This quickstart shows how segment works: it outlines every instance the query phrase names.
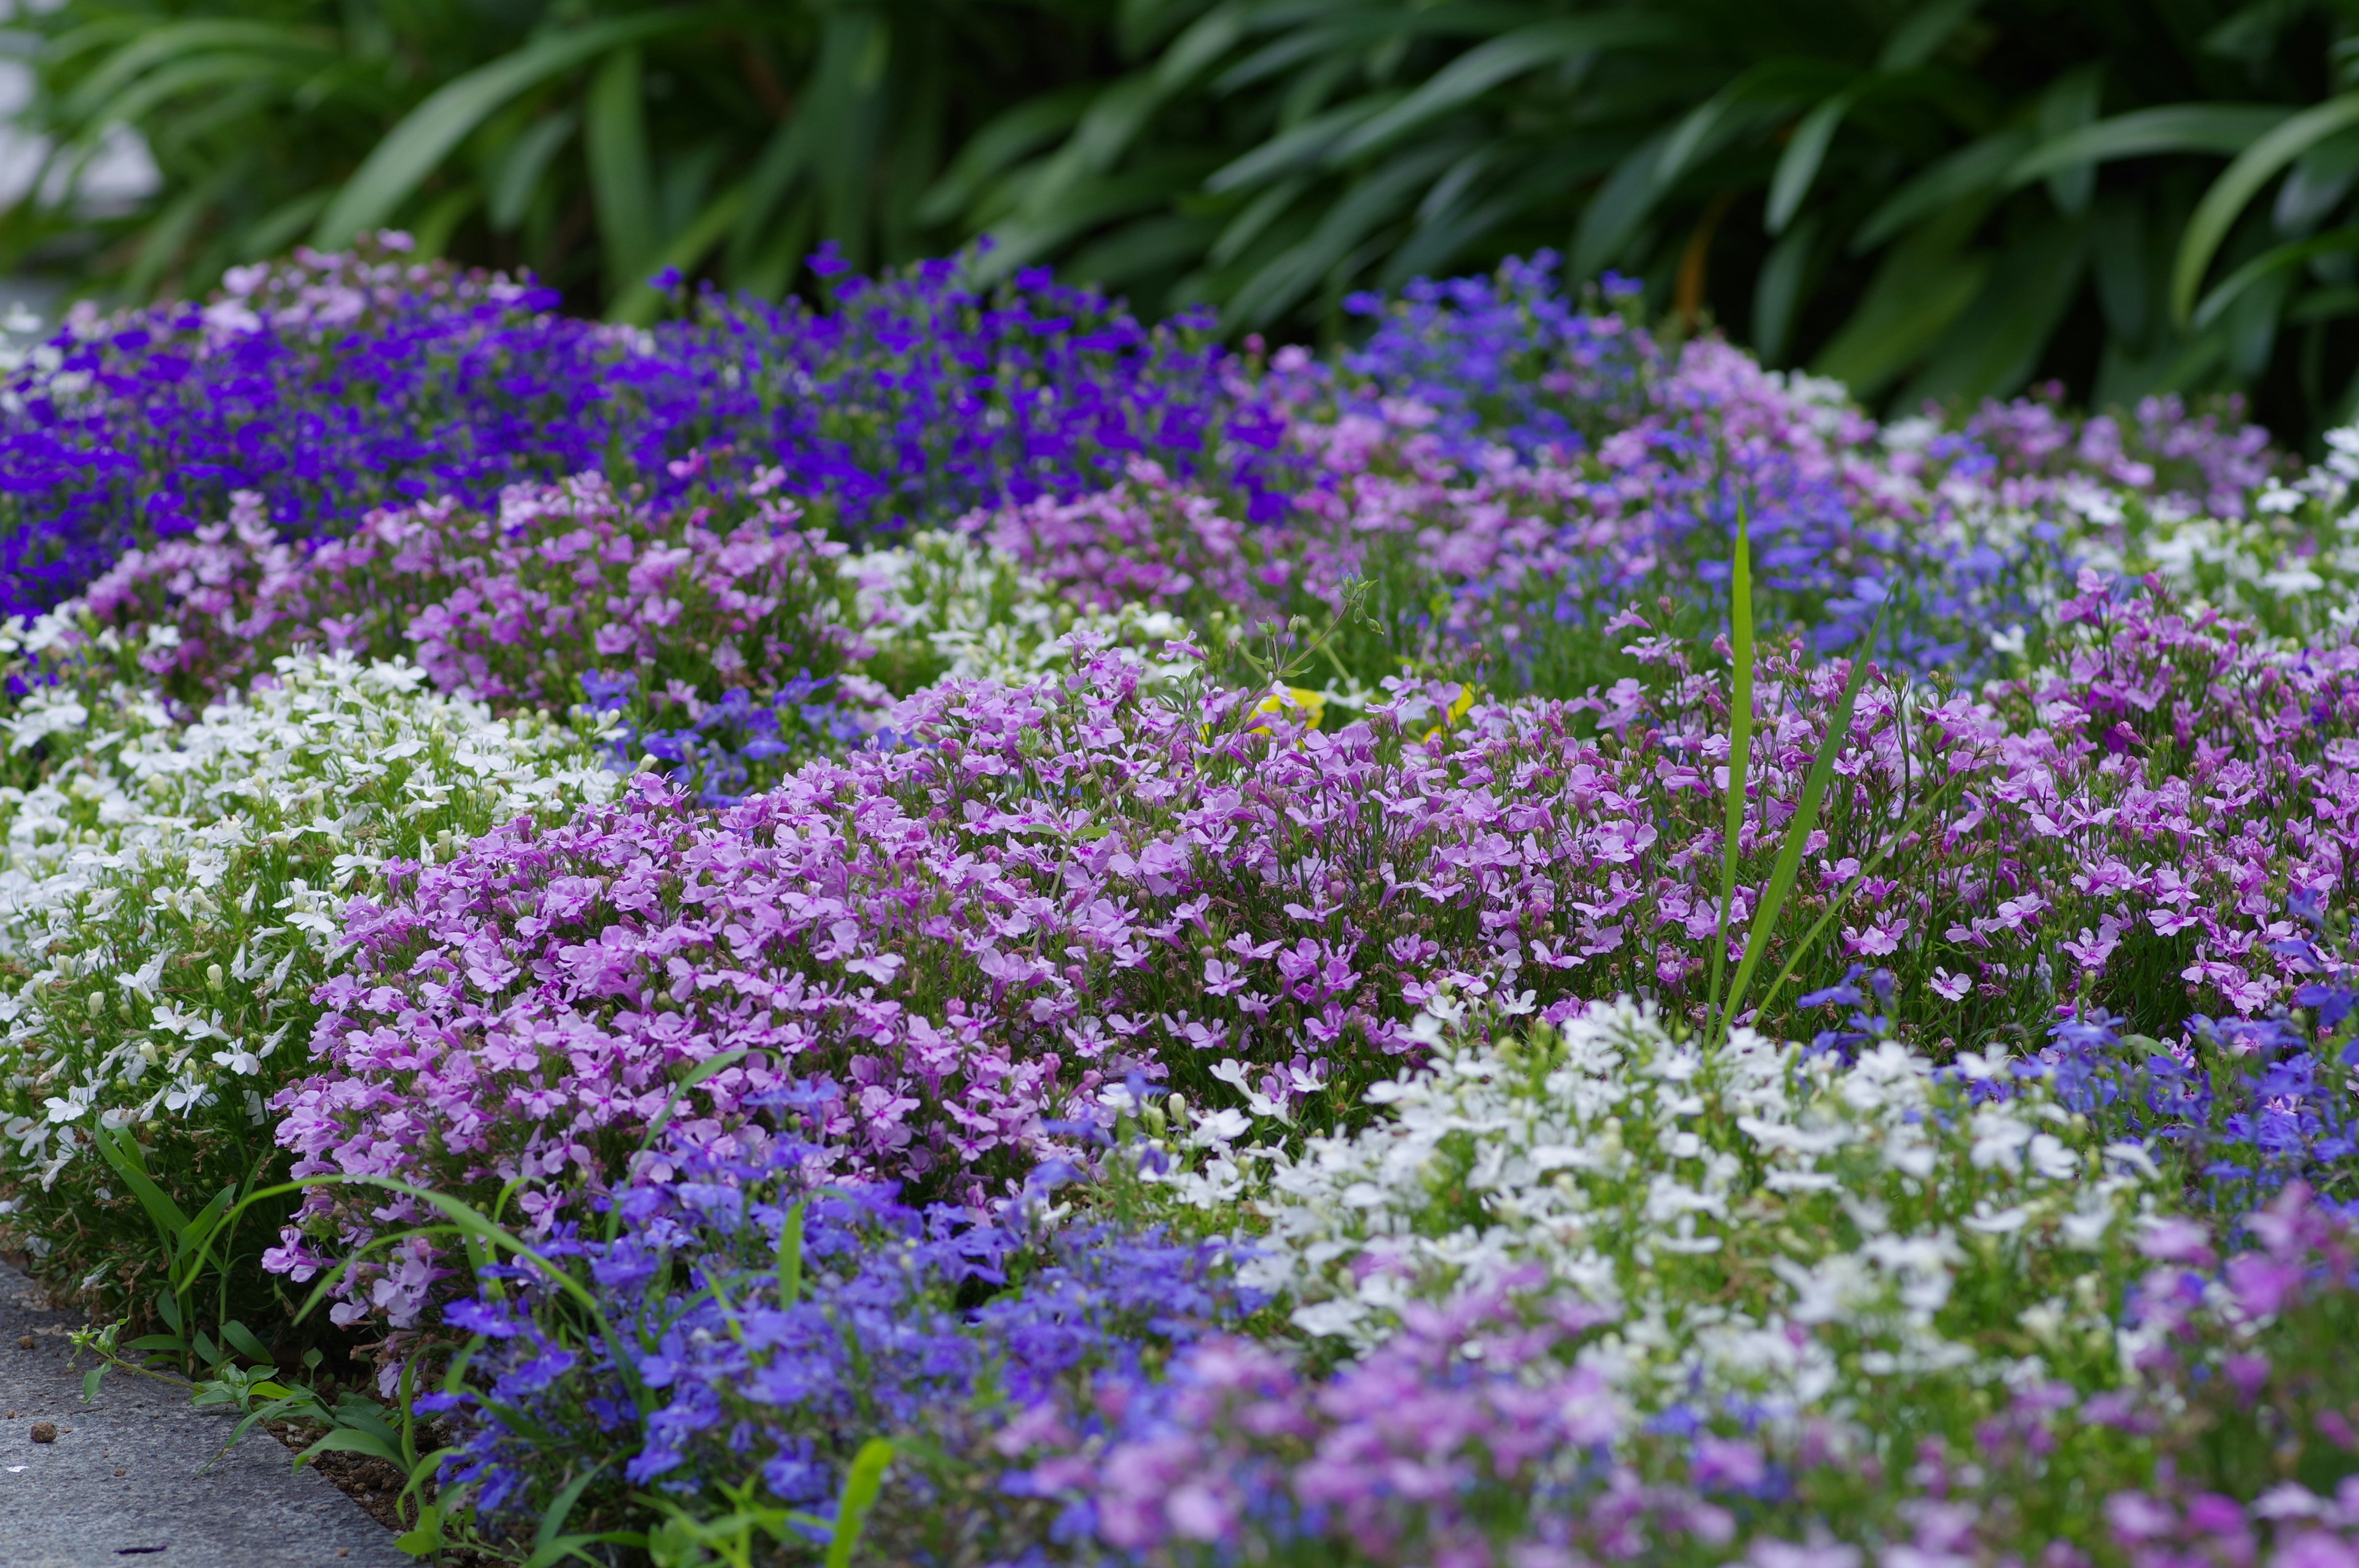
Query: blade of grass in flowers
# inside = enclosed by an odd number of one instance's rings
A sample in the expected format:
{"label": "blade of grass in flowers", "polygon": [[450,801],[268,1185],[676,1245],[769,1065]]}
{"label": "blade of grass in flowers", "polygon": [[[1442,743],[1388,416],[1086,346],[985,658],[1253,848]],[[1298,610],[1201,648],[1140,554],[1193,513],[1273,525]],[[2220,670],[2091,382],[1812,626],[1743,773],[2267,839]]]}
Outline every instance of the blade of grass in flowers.
{"label": "blade of grass in flowers", "polygon": [[1847,741],[1855,700],[1871,663],[1868,654],[1880,627],[1880,616],[1859,647],[1808,776],[1795,814],[1787,826],[1771,876],[1756,908],[1741,960],[1732,982],[1723,1017],[1730,1027],[1741,1011],[1751,979],[1795,881],[1806,842],[1815,827],[1832,773],[1832,763]]}
{"label": "blade of grass in flowers", "polygon": [[802,1252],[806,1200],[799,1198],[789,1208],[782,1224],[778,1248],[777,1271],[780,1309],[792,1308],[799,1299],[802,1278]]}
{"label": "blade of grass in flowers", "polygon": [[1746,514],[1741,501],[1737,512],[1731,583],[1730,613],[1733,677],[1720,912],[1712,959],[1711,985],[1712,1009],[1707,1017],[1707,1036],[1716,1037],[1723,1019],[1721,1007],[1728,925],[1735,892],[1740,835],[1745,815],[1753,712],[1754,635]]}
{"label": "blade of grass in flowers", "polygon": [[884,1472],[897,1452],[895,1444],[886,1438],[871,1438],[862,1446],[848,1472],[825,1557],[826,1568],[849,1568],[864,1533],[866,1519],[880,1493]]}
{"label": "blade of grass in flowers", "polygon": [[1799,941],[1764,997],[1761,1011],[1765,1015],[1779,992],[1828,927],[1847,906],[1850,900],[1897,846],[1908,840],[1947,797],[1958,781],[1947,781],[1902,823],[1898,830],[1863,862],[1858,871],[1830,902],[1826,909]]}

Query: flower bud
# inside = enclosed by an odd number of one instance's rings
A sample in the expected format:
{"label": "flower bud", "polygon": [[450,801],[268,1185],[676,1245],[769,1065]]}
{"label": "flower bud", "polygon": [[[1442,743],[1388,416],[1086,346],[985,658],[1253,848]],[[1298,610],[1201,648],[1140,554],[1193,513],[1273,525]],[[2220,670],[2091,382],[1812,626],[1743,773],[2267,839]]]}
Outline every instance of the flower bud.
{"label": "flower bud", "polygon": [[105,1000],[103,992],[93,991],[88,998],[87,1005],[89,1016],[93,1022],[103,1019],[104,1011]]}
{"label": "flower bud", "polygon": [[206,976],[207,983],[210,989],[217,993],[223,989],[226,982],[225,971],[220,963],[214,962],[207,966]]}

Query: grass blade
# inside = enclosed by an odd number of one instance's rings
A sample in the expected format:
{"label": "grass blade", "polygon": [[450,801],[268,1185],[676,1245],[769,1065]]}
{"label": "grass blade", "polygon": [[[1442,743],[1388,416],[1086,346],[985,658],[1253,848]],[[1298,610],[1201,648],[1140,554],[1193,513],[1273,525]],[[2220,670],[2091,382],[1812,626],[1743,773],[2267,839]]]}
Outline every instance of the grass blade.
{"label": "grass blade", "polygon": [[1736,884],[1740,836],[1745,814],[1745,787],[1749,766],[1753,711],[1755,648],[1746,514],[1740,502],[1732,568],[1730,613],[1733,678],[1720,912],[1712,959],[1711,1010],[1707,1014],[1708,1033],[1725,1025],[1720,1011],[1729,917]]}
{"label": "grass blade", "polygon": [[1756,968],[1795,881],[1807,840],[1813,831],[1832,778],[1833,762],[1848,741],[1853,709],[1870,662],[1877,628],[1873,625],[1854,659],[1804,786],[1794,817],[1788,824],[1771,877],[1756,909],[1743,955],[1731,984],[1725,1012],[1732,1024],[1739,1013]]}
{"label": "grass blade", "polygon": [[1419,128],[1511,79],[1566,59],[1617,49],[1675,44],[1680,37],[1676,23],[1667,17],[1629,11],[1538,22],[1504,33],[1473,47],[1441,68],[1408,96],[1346,135],[1332,155],[1338,160],[1346,160]]}
{"label": "grass blade", "polygon": [[868,1516],[881,1490],[884,1471],[897,1453],[895,1444],[887,1439],[872,1438],[862,1446],[848,1472],[825,1559],[826,1568],[848,1568],[860,1542]]}
{"label": "grass blade", "polygon": [[799,1300],[802,1279],[802,1251],[806,1199],[798,1199],[789,1209],[781,1228],[777,1270],[781,1308],[791,1307]]}
{"label": "grass blade", "polygon": [[137,1152],[137,1147],[128,1131],[101,1126],[93,1129],[93,1141],[103,1158],[129,1188],[162,1238],[167,1266],[177,1261],[191,1225],[184,1210],[149,1177]]}

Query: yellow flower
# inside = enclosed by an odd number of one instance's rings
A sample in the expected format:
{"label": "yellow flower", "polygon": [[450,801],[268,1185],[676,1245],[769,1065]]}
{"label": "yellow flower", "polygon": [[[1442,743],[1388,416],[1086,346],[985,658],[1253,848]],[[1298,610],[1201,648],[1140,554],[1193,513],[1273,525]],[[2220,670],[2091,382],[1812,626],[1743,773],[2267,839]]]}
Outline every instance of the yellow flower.
{"label": "yellow flower", "polygon": [[1470,712],[1478,693],[1478,687],[1470,683],[1461,685],[1458,695],[1448,708],[1442,723],[1429,730],[1425,738],[1430,741],[1440,737],[1445,730],[1452,727]]}
{"label": "yellow flower", "polygon": [[1307,716],[1310,728],[1316,730],[1321,727],[1325,697],[1321,692],[1306,688],[1289,687],[1274,690],[1260,702],[1255,709],[1255,713],[1279,713],[1288,707],[1300,708]]}

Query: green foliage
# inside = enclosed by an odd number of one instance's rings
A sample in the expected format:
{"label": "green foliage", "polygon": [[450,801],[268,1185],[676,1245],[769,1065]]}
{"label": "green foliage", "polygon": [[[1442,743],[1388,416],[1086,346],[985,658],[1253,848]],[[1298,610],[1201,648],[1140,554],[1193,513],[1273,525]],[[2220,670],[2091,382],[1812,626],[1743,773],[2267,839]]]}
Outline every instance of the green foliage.
{"label": "green foliage", "polygon": [[[979,126],[1047,84],[1085,73],[1103,27],[1098,0],[887,0],[686,5],[639,0],[70,0],[15,19],[30,42],[38,91],[27,119],[57,143],[57,178],[0,224],[0,246],[16,260],[75,260],[131,297],[204,290],[228,265],[268,257],[302,240],[332,247],[386,222],[411,228],[423,253],[532,268],[583,306],[630,317],[652,315],[659,297],[642,282],[668,265],[776,297],[820,237],[836,238],[857,266],[940,250],[953,237],[921,220],[919,200]],[[94,222],[67,197],[66,177],[114,125],[131,126],[154,152],[162,189],[137,210]]]}
{"label": "green foliage", "polygon": [[1729,0],[1137,0],[1125,13],[1132,70],[1088,100],[1060,97],[1071,131],[1027,155],[1020,134],[1051,107],[1037,99],[977,136],[936,193],[999,239],[998,265],[1049,258],[1150,303],[1213,302],[1233,329],[1341,329],[1349,295],[1551,246],[1579,279],[1612,267],[1645,280],[1656,307],[1721,323],[1775,363],[1807,365],[1895,405],[2015,392],[2037,377],[2060,377],[2098,405],[2162,391],[2256,390],[2267,418],[2287,431],[2347,416],[2359,394],[2355,230],[2335,228],[2359,166],[2359,101],[2333,97],[2352,65],[2359,12],[2341,0],[2056,3],[2052,0],[1849,0],[1750,5]]}

